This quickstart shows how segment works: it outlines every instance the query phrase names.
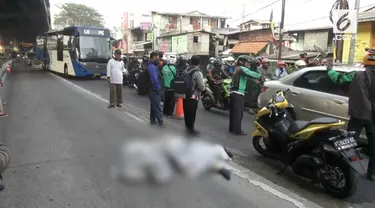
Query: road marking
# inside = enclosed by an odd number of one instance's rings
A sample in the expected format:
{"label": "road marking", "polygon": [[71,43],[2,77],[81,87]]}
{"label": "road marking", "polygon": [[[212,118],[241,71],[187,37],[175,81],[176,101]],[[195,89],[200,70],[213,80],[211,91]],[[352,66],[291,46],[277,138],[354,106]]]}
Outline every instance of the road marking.
{"label": "road marking", "polygon": [[[306,206],[304,204],[297,200],[292,198],[285,194],[273,188],[266,184],[256,180],[250,179],[252,178],[243,172],[245,171],[242,171],[236,168],[229,164],[227,164],[227,167],[232,170],[233,173],[239,177],[242,178],[246,180],[253,185],[259,187],[265,191],[279,198],[290,202],[295,206],[299,208],[306,208]],[[250,172],[250,170],[247,169],[245,170]]]}
{"label": "road marking", "polygon": [[[297,200],[292,198],[285,194],[275,189],[260,181],[254,180],[249,176],[242,171],[236,168],[229,164],[227,164],[228,168],[232,170],[234,174],[241,178],[245,179],[255,186],[259,187],[265,191],[283,200],[289,201],[290,202],[295,206],[299,208],[306,208],[306,206],[302,203]],[[77,85],[72,82],[52,73],[50,74],[62,81],[96,98],[106,103],[109,103],[109,101],[101,96],[91,91]],[[131,113],[124,111],[124,113],[142,123],[146,124],[146,122],[137,116]],[[250,170],[246,169],[246,170],[250,172]]]}
{"label": "road marking", "polygon": [[[59,76],[52,73],[49,73],[52,75],[62,81],[68,84],[70,85],[68,86],[72,86],[94,97],[103,102],[108,103],[109,103],[109,101],[101,96],[95,93],[77,85],[72,82],[65,79]],[[126,111],[121,111],[123,112],[127,115],[136,120],[142,123],[145,123],[145,121],[137,116],[133,114]]]}

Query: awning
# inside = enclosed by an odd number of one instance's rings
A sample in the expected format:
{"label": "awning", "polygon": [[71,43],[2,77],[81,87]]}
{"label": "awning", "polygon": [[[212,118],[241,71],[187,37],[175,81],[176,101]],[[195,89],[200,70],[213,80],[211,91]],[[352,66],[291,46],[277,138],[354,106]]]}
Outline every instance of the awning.
{"label": "awning", "polygon": [[239,40],[233,39],[228,39],[228,44],[236,44],[240,41]]}
{"label": "awning", "polygon": [[227,49],[229,50],[226,50],[220,53],[220,54],[225,55],[229,55],[231,53],[232,49]]}
{"label": "awning", "polygon": [[257,53],[261,51],[268,43],[269,42],[240,42],[233,47],[231,52],[234,53],[250,53]]}
{"label": "awning", "polygon": [[134,44],[134,46],[137,46],[144,45],[152,43],[151,41],[149,42],[143,42]]}

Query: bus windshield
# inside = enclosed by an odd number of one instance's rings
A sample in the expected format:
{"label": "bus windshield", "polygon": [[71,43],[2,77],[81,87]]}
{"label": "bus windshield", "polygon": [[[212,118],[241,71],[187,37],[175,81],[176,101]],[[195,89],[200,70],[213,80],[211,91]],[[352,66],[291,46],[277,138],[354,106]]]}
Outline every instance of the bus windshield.
{"label": "bus windshield", "polygon": [[111,58],[112,54],[112,52],[108,42],[107,37],[102,37],[84,36],[80,36],[79,39],[80,61],[85,62],[94,62],[105,63]]}

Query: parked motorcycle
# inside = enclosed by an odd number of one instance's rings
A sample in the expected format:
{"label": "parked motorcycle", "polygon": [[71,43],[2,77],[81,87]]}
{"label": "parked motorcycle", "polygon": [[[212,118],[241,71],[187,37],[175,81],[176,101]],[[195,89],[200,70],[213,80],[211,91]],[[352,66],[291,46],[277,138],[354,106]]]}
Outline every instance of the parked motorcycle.
{"label": "parked motorcycle", "polygon": [[[293,120],[290,116],[289,112],[293,111],[293,105],[289,104],[285,96],[291,89],[284,91],[277,91],[269,103],[258,111],[255,123],[256,129],[253,134],[253,145],[256,151],[266,157],[280,160],[286,166],[277,174],[281,174],[287,167],[291,166],[294,173],[314,183],[321,184],[327,193],[338,198],[344,198],[349,197],[355,194],[357,189],[358,174],[366,174],[366,167],[362,163],[363,158],[357,145],[357,141],[353,137],[355,132],[346,132],[338,128],[345,126],[345,122],[332,118],[324,117],[308,121]],[[344,182],[343,186],[340,182]]]}

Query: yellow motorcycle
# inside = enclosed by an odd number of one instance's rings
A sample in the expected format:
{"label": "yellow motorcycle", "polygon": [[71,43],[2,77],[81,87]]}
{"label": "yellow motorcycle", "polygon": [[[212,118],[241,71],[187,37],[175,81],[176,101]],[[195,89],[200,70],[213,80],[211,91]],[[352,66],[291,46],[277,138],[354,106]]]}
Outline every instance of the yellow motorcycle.
{"label": "yellow motorcycle", "polygon": [[328,194],[338,198],[344,198],[352,196],[356,193],[357,187],[358,174],[364,174],[367,172],[362,156],[357,148],[357,142],[354,136],[354,132],[347,132],[339,129],[344,126],[345,122],[334,118],[324,117],[308,121],[301,121],[292,119],[293,105],[289,104],[285,96],[291,89],[284,91],[280,90],[276,92],[268,104],[260,109],[257,114],[257,118],[255,124],[256,129],[253,134],[253,145],[256,151],[266,157],[279,160],[286,166],[278,174],[283,172],[290,166],[295,174],[308,180],[313,183],[322,185]]}

